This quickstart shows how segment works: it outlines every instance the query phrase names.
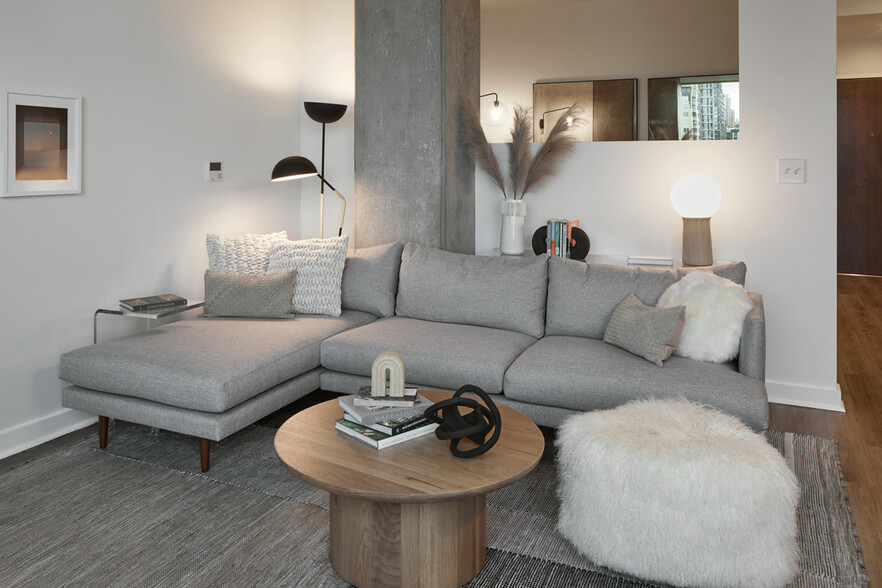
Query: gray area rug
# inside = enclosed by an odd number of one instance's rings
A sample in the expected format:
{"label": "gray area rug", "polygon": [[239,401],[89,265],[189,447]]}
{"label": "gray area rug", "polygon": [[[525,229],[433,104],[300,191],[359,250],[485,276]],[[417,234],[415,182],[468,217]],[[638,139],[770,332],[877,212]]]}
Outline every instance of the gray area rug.
{"label": "gray area rug", "polygon": [[[348,587],[332,570],[327,557],[328,526],[327,495],[298,480],[280,465],[272,448],[275,429],[254,425],[212,447],[212,467],[206,475],[198,471],[198,449],[195,439],[128,425],[112,428],[107,450],[98,450],[96,440],[88,439],[30,462],[0,476],[0,586],[271,586]],[[596,566],[577,553],[556,531],[556,473],[553,459],[543,459],[536,471],[522,481],[488,496],[487,562],[483,571],[467,587],[641,587],[653,585]],[[791,587],[846,587],[867,585],[855,528],[841,476],[836,441],[770,431],[767,438],[783,454],[801,482],[803,494],[798,514],[801,569]]]}

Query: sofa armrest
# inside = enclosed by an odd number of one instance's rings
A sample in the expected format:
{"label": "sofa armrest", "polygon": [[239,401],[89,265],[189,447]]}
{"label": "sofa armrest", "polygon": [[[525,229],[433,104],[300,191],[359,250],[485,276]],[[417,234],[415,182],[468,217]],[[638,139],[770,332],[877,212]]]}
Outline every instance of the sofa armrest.
{"label": "sofa armrest", "polygon": [[753,303],[753,308],[744,319],[742,335],[738,360],[738,371],[747,376],[759,379],[764,381],[765,375],[765,351],[766,347],[764,310],[762,297],[759,293],[747,292]]}

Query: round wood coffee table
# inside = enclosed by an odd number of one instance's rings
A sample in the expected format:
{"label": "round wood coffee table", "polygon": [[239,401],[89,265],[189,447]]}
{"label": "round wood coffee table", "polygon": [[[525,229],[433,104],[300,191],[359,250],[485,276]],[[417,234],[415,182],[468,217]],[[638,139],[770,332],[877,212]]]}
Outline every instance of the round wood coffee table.
{"label": "round wood coffee table", "polygon": [[[299,478],[330,493],[330,562],[343,579],[362,588],[377,587],[458,587],[475,577],[484,565],[486,553],[486,494],[524,477],[537,466],[544,450],[544,439],[537,426],[519,412],[500,404],[501,434],[496,444],[485,454],[467,460],[451,456],[448,443],[431,434],[378,450],[335,430],[334,421],[343,416],[337,400],[330,400],[293,415],[279,430],[275,438],[275,451],[286,468]],[[450,393],[420,390],[433,403],[448,397]]]}

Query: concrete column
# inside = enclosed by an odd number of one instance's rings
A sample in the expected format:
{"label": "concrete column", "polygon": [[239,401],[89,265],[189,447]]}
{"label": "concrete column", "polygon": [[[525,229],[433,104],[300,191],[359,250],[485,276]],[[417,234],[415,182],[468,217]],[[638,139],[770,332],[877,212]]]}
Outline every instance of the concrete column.
{"label": "concrete column", "polygon": [[460,135],[459,105],[462,100],[478,100],[480,75],[480,13],[478,0],[356,0],[355,203],[355,245],[362,247],[393,241],[412,241],[459,252],[474,253],[474,167],[465,156]]}

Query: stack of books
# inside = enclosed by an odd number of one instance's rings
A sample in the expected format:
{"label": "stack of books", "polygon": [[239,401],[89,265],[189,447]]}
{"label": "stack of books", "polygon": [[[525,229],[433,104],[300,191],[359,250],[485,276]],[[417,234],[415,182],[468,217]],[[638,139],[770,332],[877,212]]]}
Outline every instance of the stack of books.
{"label": "stack of books", "polygon": [[424,410],[433,404],[413,389],[404,389],[407,397],[409,391],[411,398],[407,400],[398,399],[399,403],[410,402],[410,405],[390,406],[385,396],[371,404],[365,404],[364,398],[371,395],[368,388],[366,395],[363,390],[358,394],[339,397],[338,402],[344,413],[344,417],[335,421],[336,429],[361,441],[375,448],[380,449],[434,432],[438,425],[423,417]]}
{"label": "stack of books", "polygon": [[187,300],[174,294],[164,294],[139,298],[125,299],[119,301],[121,308],[134,312],[143,312],[148,313],[157,312],[161,312],[174,309],[187,304]]}
{"label": "stack of books", "polygon": [[578,220],[556,219],[550,219],[547,223],[547,247],[546,254],[567,258],[571,258],[571,248],[574,244],[572,237],[572,229],[580,224]]}

